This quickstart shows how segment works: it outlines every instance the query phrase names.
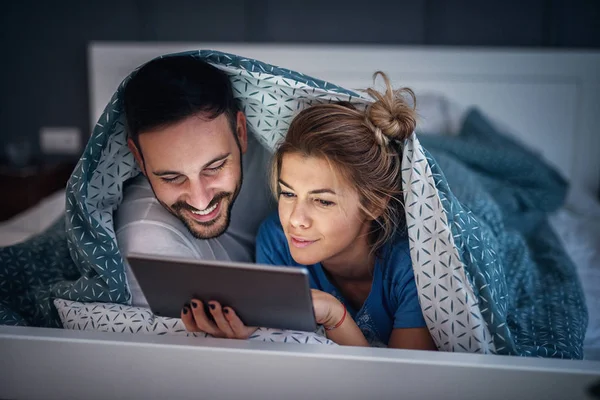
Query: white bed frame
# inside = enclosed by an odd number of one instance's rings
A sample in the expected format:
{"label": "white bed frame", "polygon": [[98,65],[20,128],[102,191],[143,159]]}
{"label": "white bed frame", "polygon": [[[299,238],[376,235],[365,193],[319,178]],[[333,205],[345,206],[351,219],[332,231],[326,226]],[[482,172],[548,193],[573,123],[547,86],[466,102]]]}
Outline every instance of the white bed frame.
{"label": "white bed frame", "polygon": [[136,67],[157,56],[175,52],[199,49],[213,49],[244,56],[301,72],[352,89],[372,86],[372,75],[377,69],[388,73],[395,85],[410,86],[418,93],[433,92],[443,94],[463,108],[476,105],[495,120],[503,122],[514,135],[527,144],[540,152],[569,179],[574,187],[596,195],[600,186],[600,52],[522,50],[508,49],[501,50],[456,48],[328,45],[263,45],[203,43],[176,44],[158,43],[106,43],[100,42],[89,45],[89,85],[91,123],[93,127],[119,83]]}
{"label": "white bed frame", "polygon": [[[221,339],[197,340],[193,338],[74,331],[0,326],[0,398],[241,398],[248,399],[287,398],[383,398],[504,399],[509,398],[586,399],[589,385],[600,382],[600,362],[561,360],[345,347],[262,343]],[[541,152],[579,187],[596,193],[600,182],[600,136],[594,132],[600,124],[600,53],[435,48],[332,46],[291,46],[219,44],[92,43],[89,48],[90,112],[93,126],[119,83],[131,70],[155,56],[191,49],[211,48],[242,55],[289,68],[351,88],[369,87],[374,70],[386,71],[398,85],[413,87],[417,92],[432,91],[444,94],[463,107],[476,104],[496,120],[504,122],[519,138]]]}
{"label": "white bed frame", "polygon": [[344,399],[462,399],[504,400],[509,399],[589,399],[587,391],[595,384],[600,384],[600,363],[596,362],[402,350],[256,342],[220,339],[203,339],[180,337],[0,326],[0,399],[42,398],[47,399],[180,399]]}

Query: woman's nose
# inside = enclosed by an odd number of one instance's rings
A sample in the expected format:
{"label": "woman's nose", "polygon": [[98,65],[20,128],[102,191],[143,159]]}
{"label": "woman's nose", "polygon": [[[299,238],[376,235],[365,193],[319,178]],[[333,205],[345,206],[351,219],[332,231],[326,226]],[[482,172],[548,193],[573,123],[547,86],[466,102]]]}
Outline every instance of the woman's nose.
{"label": "woman's nose", "polygon": [[305,229],[310,227],[311,221],[310,217],[307,212],[306,207],[301,203],[299,202],[294,205],[294,207],[290,216],[290,223],[294,228],[298,228]]}

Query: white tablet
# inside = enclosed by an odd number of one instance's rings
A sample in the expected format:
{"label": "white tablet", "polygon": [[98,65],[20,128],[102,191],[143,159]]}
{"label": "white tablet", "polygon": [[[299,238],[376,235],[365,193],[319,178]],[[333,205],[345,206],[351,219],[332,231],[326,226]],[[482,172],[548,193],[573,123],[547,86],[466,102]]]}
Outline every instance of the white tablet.
{"label": "white tablet", "polygon": [[315,331],[316,325],[310,291],[307,268],[297,267],[284,267],[234,262],[192,260],[130,253],[126,258],[153,313],[162,316],[179,318],[183,306],[194,298],[201,300],[206,307],[208,301],[214,300],[233,308],[243,322],[248,326],[253,326],[306,331]]}

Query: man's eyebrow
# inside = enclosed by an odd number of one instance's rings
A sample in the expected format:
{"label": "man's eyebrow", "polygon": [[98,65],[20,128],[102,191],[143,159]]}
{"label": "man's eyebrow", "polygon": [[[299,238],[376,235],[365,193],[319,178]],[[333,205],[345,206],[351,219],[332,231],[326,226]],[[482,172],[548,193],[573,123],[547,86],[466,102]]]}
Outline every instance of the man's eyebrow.
{"label": "man's eyebrow", "polygon": [[[160,170],[156,171],[153,171],[153,175],[160,177],[162,176],[175,175],[183,175],[183,173],[178,171],[168,170]],[[215,163],[223,160],[227,158],[232,153],[226,153],[228,154],[220,155],[218,156],[203,165],[202,168],[203,169]]]}
{"label": "man's eyebrow", "polygon": [[[322,188],[324,189],[318,189],[310,191],[309,194],[313,194],[330,193],[336,195],[336,192],[331,189],[327,188]],[[292,186],[288,184],[284,181],[282,179],[278,179],[279,183],[293,190],[294,190]]]}

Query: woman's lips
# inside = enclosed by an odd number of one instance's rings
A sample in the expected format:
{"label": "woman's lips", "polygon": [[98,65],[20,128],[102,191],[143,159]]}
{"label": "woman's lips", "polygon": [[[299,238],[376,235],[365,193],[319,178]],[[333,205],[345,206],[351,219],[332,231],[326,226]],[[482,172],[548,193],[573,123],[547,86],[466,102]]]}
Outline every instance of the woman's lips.
{"label": "woman's lips", "polygon": [[290,235],[291,244],[295,247],[298,248],[305,248],[317,241],[294,236]]}

